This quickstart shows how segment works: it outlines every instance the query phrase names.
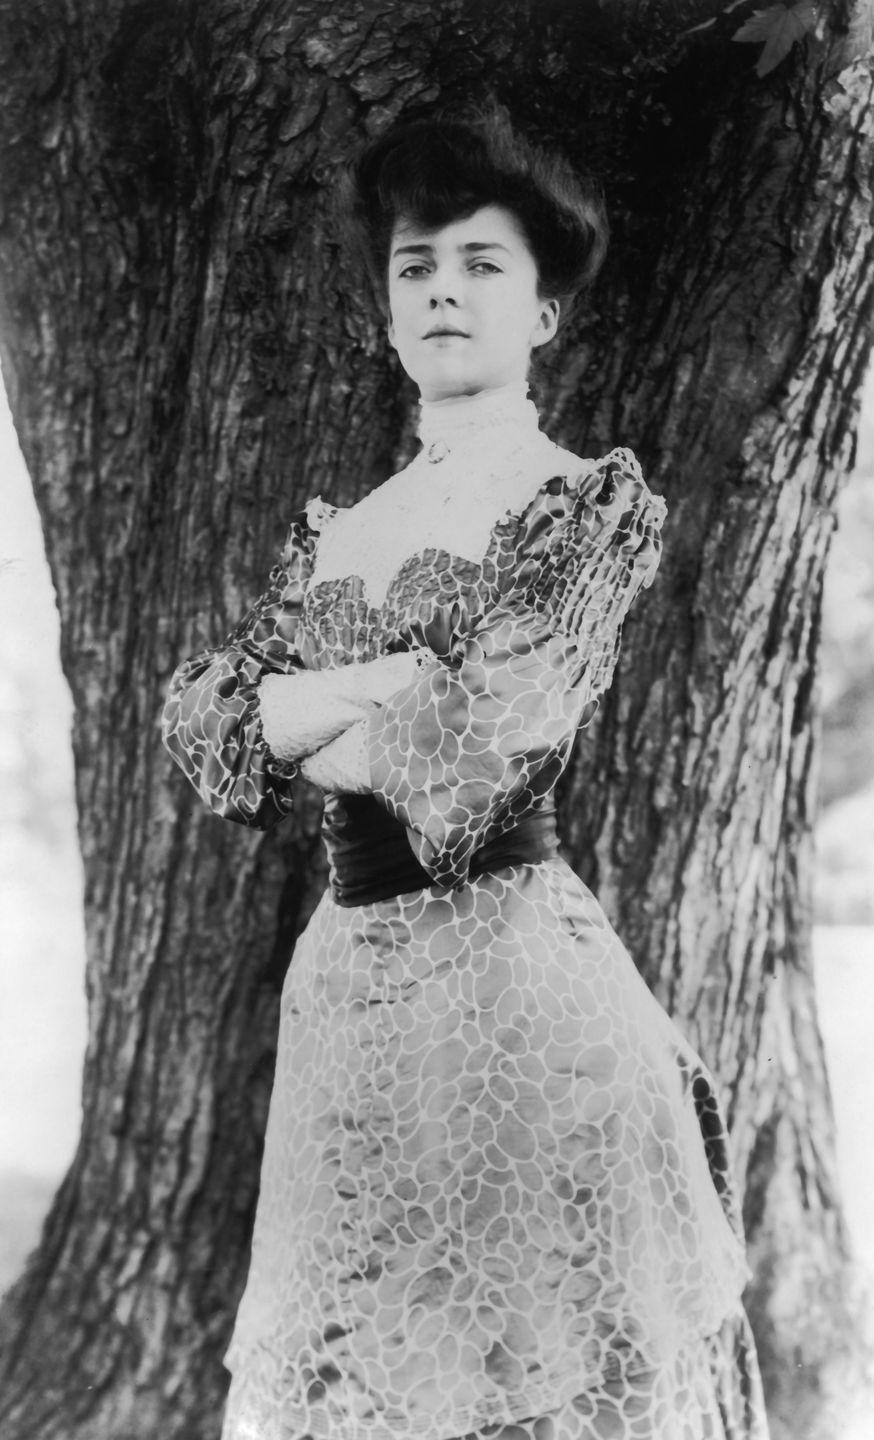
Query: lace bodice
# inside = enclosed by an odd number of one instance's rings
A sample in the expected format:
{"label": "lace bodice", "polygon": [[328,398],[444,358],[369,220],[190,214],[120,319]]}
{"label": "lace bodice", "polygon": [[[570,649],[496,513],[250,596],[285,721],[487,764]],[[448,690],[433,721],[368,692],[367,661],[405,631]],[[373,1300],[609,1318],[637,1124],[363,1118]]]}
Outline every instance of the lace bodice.
{"label": "lace bodice", "polygon": [[[481,565],[500,519],[521,514],[550,476],[566,472],[568,456],[540,430],[537,409],[526,397],[527,387],[513,385],[488,395],[420,405],[419,437],[423,448],[411,463],[347,511],[328,506],[318,497],[307,510],[308,523],[319,533],[311,584],[357,575],[361,578],[369,605],[383,606],[392,580],[411,556],[435,550]],[[577,467],[596,463],[572,459]]]}

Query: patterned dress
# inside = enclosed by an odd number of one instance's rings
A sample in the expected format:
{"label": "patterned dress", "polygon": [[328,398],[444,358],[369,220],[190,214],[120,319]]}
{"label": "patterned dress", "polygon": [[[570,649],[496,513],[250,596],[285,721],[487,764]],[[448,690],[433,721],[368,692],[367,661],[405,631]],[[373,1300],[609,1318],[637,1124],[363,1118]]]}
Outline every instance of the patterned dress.
{"label": "patterned dress", "polygon": [[249,1276],[226,1361],[232,1376],[223,1440],[431,1440],[500,1435],[508,1440],[743,1440],[766,1435],[756,1362],[739,1299],[747,1274],[723,1131],[707,1070],[650,993],[591,892],[558,856],[475,873],[476,852],[533,812],[548,810],[577,732],[611,678],[624,613],[655,572],[665,503],[649,492],[629,451],[581,461],[540,433],[535,408],[515,390],[446,407],[425,407],[422,451],[407,469],[345,512],[316,502],[296,521],[267,591],[223,647],[194,657],[176,671],[164,721],[172,754],[217,814],[263,828],[290,812],[296,766],[273,755],[261,730],[257,688],[266,674],[324,670],[423,646],[435,661],[359,725],[379,812],[401,824],[426,882],[414,890],[363,904],[338,903],[329,889],[299,941],[282,994],[279,1044]]}

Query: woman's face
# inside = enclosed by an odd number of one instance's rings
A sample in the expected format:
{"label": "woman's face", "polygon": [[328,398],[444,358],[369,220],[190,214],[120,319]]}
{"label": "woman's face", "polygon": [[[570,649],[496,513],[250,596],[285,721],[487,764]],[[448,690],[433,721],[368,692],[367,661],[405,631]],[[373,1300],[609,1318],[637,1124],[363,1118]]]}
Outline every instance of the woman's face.
{"label": "woman's face", "polygon": [[522,228],[510,210],[489,204],[467,217],[433,230],[401,219],[394,228],[389,254],[388,287],[390,319],[388,337],[408,375],[417,383],[423,400],[438,400],[490,390],[526,379],[532,349],[554,337],[558,320],[558,302],[540,298],[537,266]]}

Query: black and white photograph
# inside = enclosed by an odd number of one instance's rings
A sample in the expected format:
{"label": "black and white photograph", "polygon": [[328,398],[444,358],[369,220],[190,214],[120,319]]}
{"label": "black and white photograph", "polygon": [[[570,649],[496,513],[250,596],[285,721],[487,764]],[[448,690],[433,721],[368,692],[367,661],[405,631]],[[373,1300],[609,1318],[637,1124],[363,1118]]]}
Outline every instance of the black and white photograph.
{"label": "black and white photograph", "polygon": [[870,0],[0,0],[0,1440],[874,1440],[874,20]]}

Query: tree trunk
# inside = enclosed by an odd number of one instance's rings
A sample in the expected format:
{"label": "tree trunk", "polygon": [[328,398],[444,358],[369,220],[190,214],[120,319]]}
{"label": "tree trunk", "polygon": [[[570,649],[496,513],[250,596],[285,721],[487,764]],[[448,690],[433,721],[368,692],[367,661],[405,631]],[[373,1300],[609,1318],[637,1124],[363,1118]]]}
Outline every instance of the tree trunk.
{"label": "tree trunk", "polygon": [[839,4],[772,74],[758,78],[751,49],[730,39],[749,11],[660,0],[472,5],[465,0],[265,0],[258,7],[231,0],[9,1],[0,7],[0,330],[12,411],[37,494],[61,614],[63,663],[73,694],[79,831],[86,869],[89,1023],[81,1141],[36,1253],[3,1307],[0,1422],[6,1440],[215,1440],[225,1382],[220,1360],[244,1278],[274,1054],[278,993],[293,943],[325,884],[317,801],[304,786],[294,819],[266,837],[221,824],[203,811],[161,749],[157,723],[169,674],[182,656],[220,639],[262,584],[291,514],[315,493],[347,505],[393,471],[409,451],[410,390],[360,299],[361,277],[336,248],[328,201],[338,162],[402,111],[497,95],[523,129],[603,173],[616,235],[605,278],[541,381],[546,430],[583,455],[627,443],[670,505],[659,580],[628,623],[620,672],[596,722],[581,738],[561,796],[567,856],[599,895],[656,992],[717,1073],[728,1099],[755,1273],[750,1297],[777,1438],[834,1435],[835,1334],[847,1332],[847,1246],[835,1187],[829,1094],[815,1015],[809,948],[810,841],[815,771],[815,678],[821,584],[839,479],[848,466],[874,307],[870,176],[874,145],[871,66],[860,53],[864,20]]}

